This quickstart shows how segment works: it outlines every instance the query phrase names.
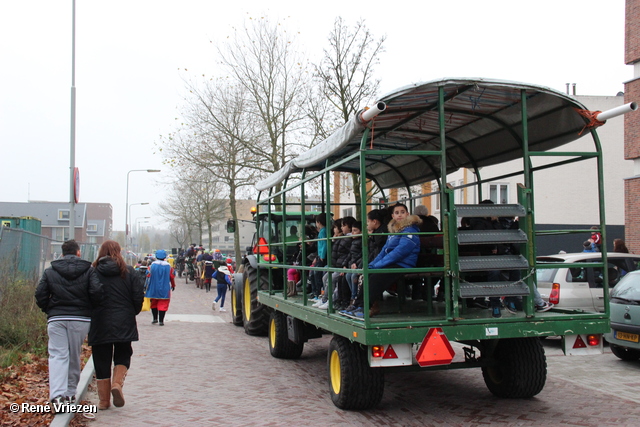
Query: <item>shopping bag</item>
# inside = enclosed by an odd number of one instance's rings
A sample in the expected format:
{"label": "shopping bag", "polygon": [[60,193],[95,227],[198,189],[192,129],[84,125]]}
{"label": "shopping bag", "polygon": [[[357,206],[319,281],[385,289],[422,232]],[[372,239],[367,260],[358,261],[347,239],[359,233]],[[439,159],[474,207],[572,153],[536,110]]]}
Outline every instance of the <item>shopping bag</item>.
{"label": "shopping bag", "polygon": [[141,311],[150,311],[151,307],[151,303],[150,298],[145,297],[143,303]]}

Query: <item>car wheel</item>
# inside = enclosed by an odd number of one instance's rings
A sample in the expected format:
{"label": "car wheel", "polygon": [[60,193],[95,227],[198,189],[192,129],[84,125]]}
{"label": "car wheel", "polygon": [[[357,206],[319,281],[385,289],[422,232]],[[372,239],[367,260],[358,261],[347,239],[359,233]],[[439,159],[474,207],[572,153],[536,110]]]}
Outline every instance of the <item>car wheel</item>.
{"label": "car wheel", "polygon": [[613,354],[617,357],[622,360],[629,361],[635,361],[640,359],[640,350],[632,349],[614,344],[610,344],[610,348]]}

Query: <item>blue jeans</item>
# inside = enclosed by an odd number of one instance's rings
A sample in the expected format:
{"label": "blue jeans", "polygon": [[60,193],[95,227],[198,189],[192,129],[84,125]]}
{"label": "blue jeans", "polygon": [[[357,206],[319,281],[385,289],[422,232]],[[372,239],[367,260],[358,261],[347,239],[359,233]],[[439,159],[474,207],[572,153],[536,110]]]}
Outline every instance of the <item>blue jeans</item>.
{"label": "blue jeans", "polygon": [[225,283],[218,283],[217,286],[217,296],[214,301],[217,302],[221,300],[220,304],[220,308],[224,308],[224,303],[227,291],[227,284]]}
{"label": "blue jeans", "polygon": [[346,279],[351,292],[351,299],[354,300],[356,299],[357,295],[358,278],[359,274],[355,273],[347,273],[346,275]]}
{"label": "blue jeans", "polygon": [[[323,284],[323,280],[324,271],[313,271],[313,276],[312,293],[316,295],[316,296],[320,296],[321,294]],[[324,267],[326,264],[326,262],[318,258],[316,262],[315,267]]]}

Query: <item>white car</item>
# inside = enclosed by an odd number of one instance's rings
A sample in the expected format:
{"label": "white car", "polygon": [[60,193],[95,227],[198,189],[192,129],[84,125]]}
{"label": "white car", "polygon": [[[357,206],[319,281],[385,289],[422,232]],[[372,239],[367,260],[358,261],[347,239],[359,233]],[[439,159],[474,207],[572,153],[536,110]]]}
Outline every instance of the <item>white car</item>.
{"label": "white car", "polygon": [[[537,257],[537,263],[560,263],[567,264],[566,268],[538,268],[536,272],[538,290],[543,298],[558,308],[571,309],[580,309],[586,311],[604,311],[603,280],[603,269],[598,267],[583,267],[579,264],[601,261],[601,253],[584,252],[582,253],[568,253]],[[613,288],[624,275],[631,271],[637,270],[640,262],[640,255],[621,253],[607,253],[608,265],[609,287]]]}
{"label": "white car", "polygon": [[611,307],[611,332],[604,336],[609,343],[612,353],[622,360],[636,360],[640,359],[640,270],[627,274],[611,292],[610,309]]}

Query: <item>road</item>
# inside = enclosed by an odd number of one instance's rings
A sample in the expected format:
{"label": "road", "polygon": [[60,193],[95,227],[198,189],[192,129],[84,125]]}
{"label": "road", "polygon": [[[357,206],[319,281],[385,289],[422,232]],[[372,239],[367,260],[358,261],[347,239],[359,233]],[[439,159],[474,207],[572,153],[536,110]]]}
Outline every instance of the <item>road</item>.
{"label": "road", "polygon": [[[300,360],[281,360],[270,357],[266,338],[247,336],[242,329],[231,324],[229,314],[210,310],[215,292],[208,293],[182,281],[175,292],[163,327],[151,324],[151,313],[141,313],[138,318],[140,341],[134,344],[134,358],[124,386],[126,406],[99,412],[91,426],[136,426],[145,425],[172,426],[372,426],[425,426],[436,425],[469,426],[496,424],[520,426],[544,425],[621,426],[640,424],[640,362],[622,362],[605,349],[604,355],[567,357],[562,354],[559,340],[549,339],[544,342],[548,366],[547,384],[538,396],[528,399],[500,399],[493,396],[485,387],[480,369],[386,374],[384,398],[378,408],[367,411],[341,411],[333,405],[329,396],[326,369],[326,355],[330,337],[309,341]],[[97,404],[97,396],[94,391],[89,397]]]}

